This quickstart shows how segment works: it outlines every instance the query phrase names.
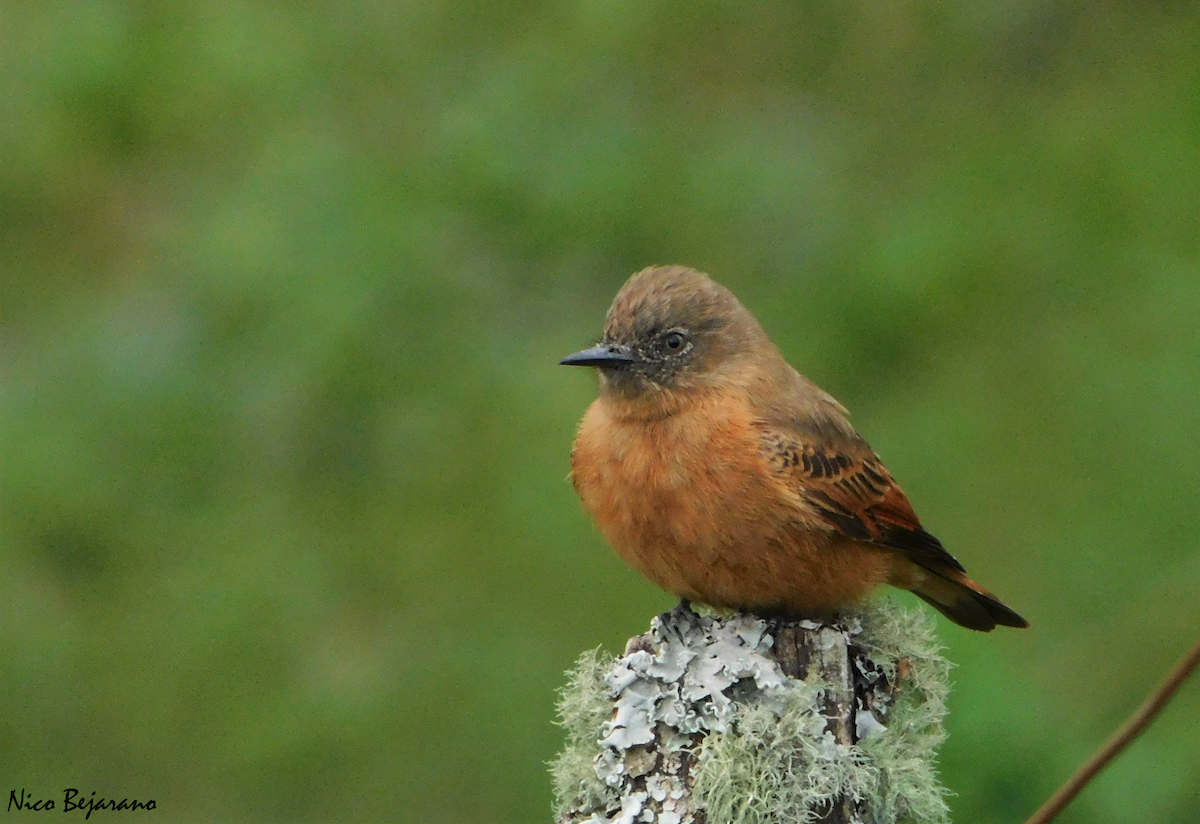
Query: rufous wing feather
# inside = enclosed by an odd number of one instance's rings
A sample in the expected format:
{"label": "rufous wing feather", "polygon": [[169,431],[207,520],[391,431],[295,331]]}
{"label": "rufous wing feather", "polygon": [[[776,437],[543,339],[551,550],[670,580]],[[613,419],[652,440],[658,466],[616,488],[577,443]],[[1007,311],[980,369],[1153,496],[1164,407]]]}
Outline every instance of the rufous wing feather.
{"label": "rufous wing feather", "polygon": [[863,440],[847,438],[836,448],[779,436],[766,439],[768,453],[777,472],[784,474],[813,513],[835,531],[853,539],[894,549],[905,563],[893,582],[914,592],[955,622],[972,629],[988,631],[998,624],[1016,627],[1029,626],[1024,619],[967,576],[961,563],[944,548],[938,539],[923,529],[908,499],[875,454]]}

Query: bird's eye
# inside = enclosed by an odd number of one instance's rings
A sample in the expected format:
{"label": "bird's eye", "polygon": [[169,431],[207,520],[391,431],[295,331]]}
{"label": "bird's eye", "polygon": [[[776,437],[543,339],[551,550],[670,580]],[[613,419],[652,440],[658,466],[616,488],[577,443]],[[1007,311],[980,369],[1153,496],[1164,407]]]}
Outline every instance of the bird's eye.
{"label": "bird's eye", "polygon": [[664,339],[664,344],[667,349],[673,352],[679,351],[683,346],[685,341],[683,335],[678,332],[671,332],[666,335]]}

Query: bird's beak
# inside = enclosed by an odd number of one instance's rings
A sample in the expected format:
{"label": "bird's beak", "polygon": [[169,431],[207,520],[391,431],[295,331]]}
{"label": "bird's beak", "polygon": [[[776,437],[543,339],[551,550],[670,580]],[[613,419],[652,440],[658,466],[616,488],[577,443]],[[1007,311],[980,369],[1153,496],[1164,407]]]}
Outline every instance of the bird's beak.
{"label": "bird's beak", "polygon": [[560,361],[561,365],[604,367],[611,368],[634,362],[634,358],[629,347],[613,344],[599,344],[590,348],[569,355]]}

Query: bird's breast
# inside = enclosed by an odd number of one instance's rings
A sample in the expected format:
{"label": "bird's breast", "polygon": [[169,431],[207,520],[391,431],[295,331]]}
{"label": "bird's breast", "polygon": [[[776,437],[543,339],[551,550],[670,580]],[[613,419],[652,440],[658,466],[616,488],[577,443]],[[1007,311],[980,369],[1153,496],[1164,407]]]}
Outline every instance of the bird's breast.
{"label": "bird's breast", "polygon": [[572,456],[572,480],[587,510],[618,554],[657,585],[680,594],[700,598],[706,576],[736,560],[729,555],[735,547],[751,552],[774,532],[771,522],[779,520],[777,509],[778,491],[760,450],[749,410],[740,403],[698,404],[688,410],[656,420],[624,420],[615,415],[603,396],[590,407],[580,426]]}

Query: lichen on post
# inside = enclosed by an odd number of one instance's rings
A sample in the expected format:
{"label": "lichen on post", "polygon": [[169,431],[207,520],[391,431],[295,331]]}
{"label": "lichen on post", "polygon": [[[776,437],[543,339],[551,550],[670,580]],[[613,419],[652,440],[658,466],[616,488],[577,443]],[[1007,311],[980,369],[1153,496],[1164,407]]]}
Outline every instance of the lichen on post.
{"label": "lichen on post", "polygon": [[595,651],[580,657],[558,706],[568,743],[553,764],[558,824],[847,824],[938,823],[948,821],[943,789],[936,778],[936,751],[942,740],[949,667],[927,617],[887,600],[867,605],[828,624],[768,620],[749,615],[700,615],[680,607],[652,620],[650,632],[631,639],[623,655],[614,658]]}

